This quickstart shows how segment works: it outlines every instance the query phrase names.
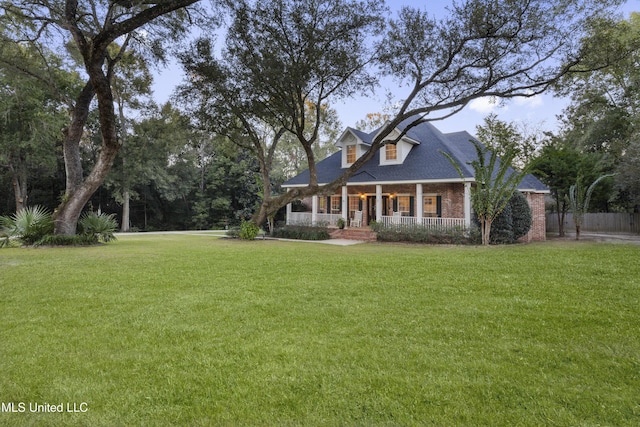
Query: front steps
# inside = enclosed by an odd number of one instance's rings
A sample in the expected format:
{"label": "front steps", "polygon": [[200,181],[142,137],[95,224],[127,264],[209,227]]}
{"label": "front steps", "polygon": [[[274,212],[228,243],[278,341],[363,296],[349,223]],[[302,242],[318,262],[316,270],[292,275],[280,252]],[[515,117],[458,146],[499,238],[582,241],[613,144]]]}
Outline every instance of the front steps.
{"label": "front steps", "polygon": [[377,233],[373,232],[368,228],[355,228],[339,229],[337,228],[330,231],[330,235],[332,239],[360,240],[361,241],[377,241]]}

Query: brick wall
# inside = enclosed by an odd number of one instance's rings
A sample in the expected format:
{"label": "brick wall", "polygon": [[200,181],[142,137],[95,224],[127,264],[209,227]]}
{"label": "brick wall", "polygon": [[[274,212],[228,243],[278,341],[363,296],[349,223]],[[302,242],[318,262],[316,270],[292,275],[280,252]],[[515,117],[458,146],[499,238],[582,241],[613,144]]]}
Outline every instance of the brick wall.
{"label": "brick wall", "polygon": [[546,241],[546,223],[545,200],[545,195],[540,193],[525,193],[527,200],[532,211],[532,225],[528,234],[519,240],[526,242],[537,241]]}

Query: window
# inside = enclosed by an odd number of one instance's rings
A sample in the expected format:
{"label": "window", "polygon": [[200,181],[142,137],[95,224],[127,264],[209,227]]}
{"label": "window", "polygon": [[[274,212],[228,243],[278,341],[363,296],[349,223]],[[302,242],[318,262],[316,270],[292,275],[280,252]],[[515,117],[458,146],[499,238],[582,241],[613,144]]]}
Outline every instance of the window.
{"label": "window", "polygon": [[318,212],[321,213],[326,213],[326,199],[327,198],[319,196],[321,197],[318,197]]}
{"label": "window", "polygon": [[437,208],[437,196],[424,196],[423,201],[423,217],[438,217]]}
{"label": "window", "polygon": [[346,147],[346,161],[349,165],[350,164],[354,163],[356,160],[356,146],[354,145],[349,145],[347,146]]}
{"label": "window", "polygon": [[340,213],[341,211],[341,197],[339,196],[332,196],[331,199],[331,213]]}
{"label": "window", "polygon": [[397,160],[397,145],[395,144],[386,144],[385,147],[385,153],[386,159],[387,161],[392,160]]}
{"label": "window", "polygon": [[398,207],[397,211],[400,212],[405,212],[409,213],[410,211],[410,196],[398,196],[397,199],[397,207]]}

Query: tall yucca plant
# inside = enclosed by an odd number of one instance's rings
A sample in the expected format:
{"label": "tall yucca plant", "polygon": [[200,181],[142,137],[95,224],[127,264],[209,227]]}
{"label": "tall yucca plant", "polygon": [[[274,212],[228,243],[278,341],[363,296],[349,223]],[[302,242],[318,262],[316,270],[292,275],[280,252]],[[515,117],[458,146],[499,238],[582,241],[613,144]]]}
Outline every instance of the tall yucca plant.
{"label": "tall yucca plant", "polygon": [[[471,140],[477,154],[477,159],[469,163],[474,170],[475,186],[471,188],[471,203],[481,226],[482,244],[487,246],[490,242],[491,226],[496,217],[503,211],[522,180],[528,174],[527,170],[515,170],[510,167],[517,153],[514,147],[507,147],[502,154],[502,158],[498,157],[496,150],[490,150],[475,140]],[[465,179],[461,167],[451,155],[445,152],[441,152],[456,169],[461,178]]]}
{"label": "tall yucca plant", "polygon": [[569,192],[569,199],[570,205],[573,215],[573,219],[576,229],[576,240],[579,240],[581,228],[584,220],[584,216],[588,210],[590,202],[591,196],[597,184],[605,178],[613,176],[611,173],[606,175],[603,175],[598,178],[589,186],[585,192],[582,183],[582,177],[579,176],[575,184],[570,187]]}

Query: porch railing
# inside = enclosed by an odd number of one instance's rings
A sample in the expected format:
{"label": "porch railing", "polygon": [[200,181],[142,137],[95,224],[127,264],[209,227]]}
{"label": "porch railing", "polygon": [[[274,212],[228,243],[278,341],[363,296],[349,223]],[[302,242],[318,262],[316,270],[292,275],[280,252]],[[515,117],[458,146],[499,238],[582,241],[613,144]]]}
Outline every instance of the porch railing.
{"label": "porch railing", "polygon": [[408,216],[382,216],[381,221],[384,226],[421,226],[429,228],[438,229],[465,228],[465,222],[464,218],[452,218],[430,217],[420,218]]}
{"label": "porch railing", "polygon": [[[312,213],[308,212],[292,212],[288,215],[286,223],[289,225],[312,225]],[[336,226],[339,218],[341,218],[341,214],[331,214],[317,213],[316,216],[316,224],[319,224],[332,226]]]}
{"label": "porch railing", "polygon": [[[381,223],[385,226],[415,226],[420,225],[429,228],[438,229],[465,228],[465,222],[463,218],[449,218],[429,217],[421,218],[406,216],[382,216]],[[312,225],[312,214],[309,212],[291,212],[287,218],[287,225]],[[327,224],[331,226],[336,226],[338,219],[342,216],[339,214],[324,214],[318,213],[316,216],[316,224]]]}

